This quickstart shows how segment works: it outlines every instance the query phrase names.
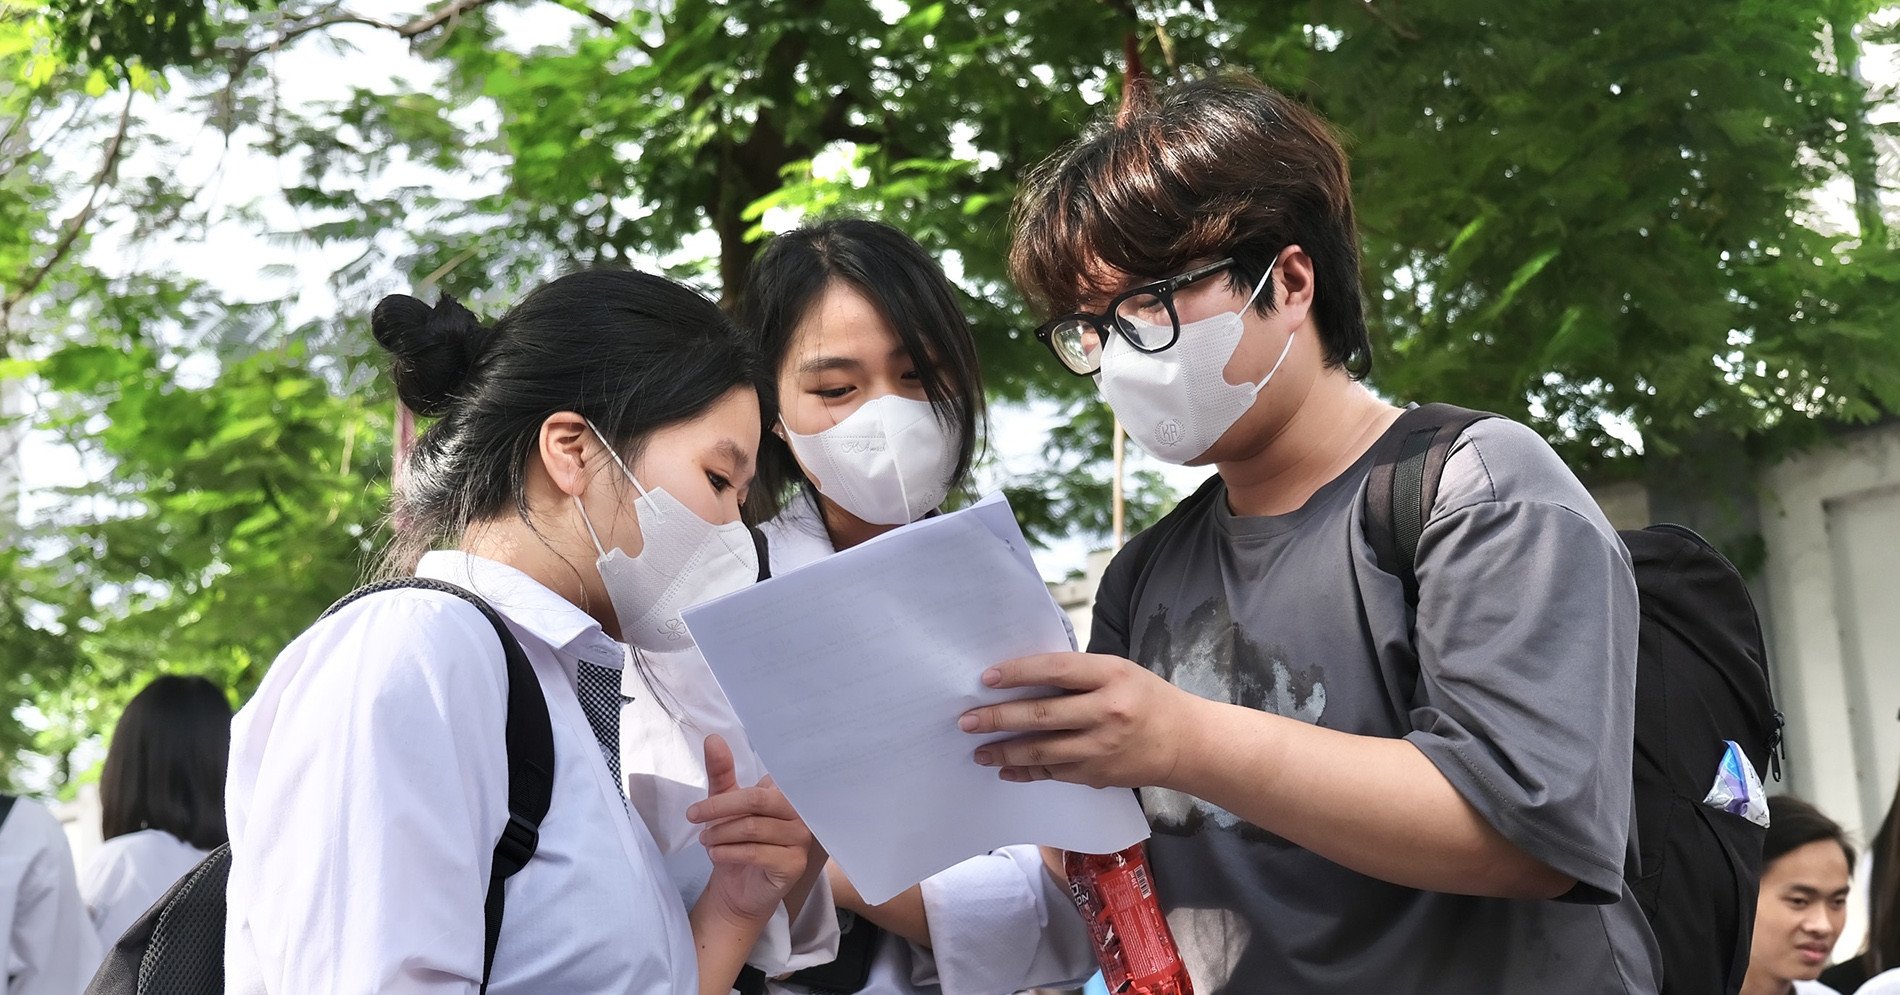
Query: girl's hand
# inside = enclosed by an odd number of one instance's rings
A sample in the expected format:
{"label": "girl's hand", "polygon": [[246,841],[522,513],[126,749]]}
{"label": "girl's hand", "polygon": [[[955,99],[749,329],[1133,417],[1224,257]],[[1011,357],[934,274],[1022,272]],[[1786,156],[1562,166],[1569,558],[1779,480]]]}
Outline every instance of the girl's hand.
{"label": "girl's hand", "polygon": [[709,786],[708,798],[689,807],[686,814],[690,822],[705,826],[700,838],[714,866],[706,891],[720,912],[740,922],[761,922],[770,917],[807,870],[816,847],[813,835],[768,775],[752,788],[739,788],[731,749],[718,735],[710,735],[704,744]]}

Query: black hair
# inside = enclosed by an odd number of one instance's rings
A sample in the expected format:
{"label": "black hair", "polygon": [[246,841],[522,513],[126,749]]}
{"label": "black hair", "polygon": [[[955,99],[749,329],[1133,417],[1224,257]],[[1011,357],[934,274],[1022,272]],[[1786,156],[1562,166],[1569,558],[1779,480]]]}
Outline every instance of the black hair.
{"label": "black hair", "polygon": [[1842,827],[1808,802],[1790,795],[1779,795],[1768,798],[1770,823],[1764,839],[1762,851],[1762,866],[1764,870],[1774,861],[1794,850],[1815,842],[1827,840],[1837,843],[1844,852],[1850,873],[1855,861],[1855,851]]}
{"label": "black hair", "polygon": [[[957,432],[960,451],[950,481],[952,491],[965,485],[980,442],[980,427],[985,423],[984,390],[968,320],[958,303],[957,294],[934,259],[915,241],[891,225],[863,219],[837,218],[774,236],[751,266],[738,305],[738,319],[776,380],[797,330],[833,283],[846,283],[876,307],[899,338],[941,423]],[[761,444],[757,479],[748,499],[748,514],[755,522],[773,518],[794,489],[812,487],[786,442],[768,430]]]}
{"label": "black hair", "polygon": [[394,356],[393,373],[398,395],[417,415],[439,419],[422,434],[409,458],[392,506],[393,541],[385,555],[384,574],[408,573],[424,551],[458,539],[469,526],[502,514],[512,505],[525,522],[527,469],[547,417],[572,410],[588,419],[629,463],[652,431],[697,416],[735,388],[753,388],[768,411],[771,389],[754,354],[714,303],[690,289],[658,276],[629,270],[599,269],[563,276],[532,291],[490,328],[447,296],[433,307],[405,294],[385,297],[371,315],[374,338]]}
{"label": "black hair", "polygon": [[100,780],[103,838],[110,839],[146,829],[162,830],[199,849],[211,850],[228,840],[224,812],[224,791],[232,712],[226,693],[204,677],[167,675],[154,678],[129,701],[115,728]]}
{"label": "black hair", "polygon": [[1868,931],[1865,951],[1861,955],[1862,965],[1869,976],[1900,967],[1900,787],[1897,787],[1893,800],[1868,848],[1871,866]]}

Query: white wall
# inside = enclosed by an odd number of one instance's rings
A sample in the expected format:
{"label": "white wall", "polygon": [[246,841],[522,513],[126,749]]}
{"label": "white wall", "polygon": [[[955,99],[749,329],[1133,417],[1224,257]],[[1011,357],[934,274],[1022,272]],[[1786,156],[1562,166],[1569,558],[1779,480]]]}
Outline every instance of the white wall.
{"label": "white wall", "polygon": [[1900,426],[1883,426],[1789,459],[1769,472],[1761,519],[1768,550],[1766,573],[1771,650],[1776,661],[1777,694],[1788,719],[1789,778],[1785,788],[1815,803],[1863,840],[1876,828],[1900,777],[1900,589]]}
{"label": "white wall", "polygon": [[70,802],[54,802],[49,807],[64,829],[76,866],[82,873],[102,843],[101,805],[97,782],[81,785],[74,800]]}
{"label": "white wall", "polygon": [[1091,630],[1094,596],[1102,575],[1113,555],[1112,550],[1103,549],[1090,552],[1087,557],[1085,573],[1082,577],[1049,584],[1051,594],[1068,616],[1081,649],[1086,650]]}

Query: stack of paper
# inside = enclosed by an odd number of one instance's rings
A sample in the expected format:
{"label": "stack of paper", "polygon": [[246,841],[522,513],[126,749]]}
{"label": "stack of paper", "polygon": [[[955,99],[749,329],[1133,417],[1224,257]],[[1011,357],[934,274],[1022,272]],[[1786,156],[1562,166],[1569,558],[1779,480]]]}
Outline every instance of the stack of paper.
{"label": "stack of paper", "polygon": [[1010,658],[1071,649],[1064,618],[1042,582],[1006,500],[994,494],[970,508],[916,523],[684,613],[686,622],[769,772],[867,901],[881,903],[937,871],[1004,845],[1034,843],[1097,853],[1118,851],[1148,836],[1147,825],[1131,792],[1055,782],[1011,783],[973,762],[972,752],[987,739],[961,732],[957,719],[971,707],[1051,693],[1051,689],[990,690],[979,682],[983,671]]}

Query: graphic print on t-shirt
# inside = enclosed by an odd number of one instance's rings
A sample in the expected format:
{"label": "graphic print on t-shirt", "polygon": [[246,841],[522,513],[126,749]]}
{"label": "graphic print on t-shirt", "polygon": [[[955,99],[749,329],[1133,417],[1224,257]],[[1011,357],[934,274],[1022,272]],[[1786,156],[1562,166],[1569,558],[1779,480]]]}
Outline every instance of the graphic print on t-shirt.
{"label": "graphic print on t-shirt", "polygon": [[[1173,618],[1168,603],[1159,604],[1147,620],[1136,657],[1165,680],[1196,695],[1319,724],[1326,709],[1326,689],[1321,668],[1293,666],[1283,645],[1261,646],[1234,625],[1225,597],[1212,596],[1180,618]],[[1156,833],[1191,834],[1204,823],[1257,838],[1268,835],[1224,809],[1174,790],[1149,788],[1141,792],[1145,808]]]}

